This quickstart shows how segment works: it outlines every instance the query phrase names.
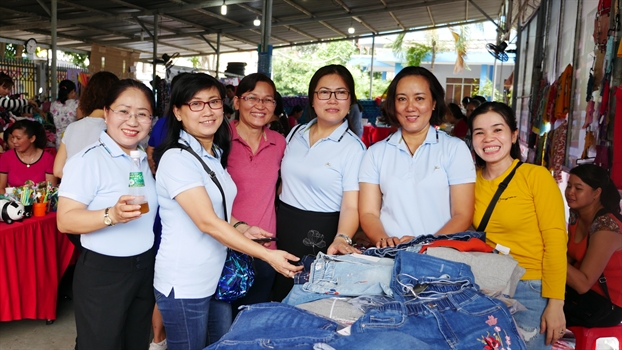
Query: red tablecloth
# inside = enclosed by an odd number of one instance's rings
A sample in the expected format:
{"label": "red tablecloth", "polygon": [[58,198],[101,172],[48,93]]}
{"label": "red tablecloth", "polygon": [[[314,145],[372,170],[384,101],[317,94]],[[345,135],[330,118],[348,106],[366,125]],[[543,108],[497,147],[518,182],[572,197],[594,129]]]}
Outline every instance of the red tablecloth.
{"label": "red tablecloth", "polygon": [[74,253],[74,247],[65,234],[58,232],[56,225],[56,213],[50,213],[43,217],[34,217],[10,224],[0,223],[0,321],[8,321],[24,319],[36,319],[55,320],[59,281],[72,260]]}
{"label": "red tablecloth", "polygon": [[379,141],[380,141],[388,137],[392,133],[398,130],[394,127],[377,127],[370,125],[365,125],[364,128],[362,138],[363,141],[366,145],[368,147]]}

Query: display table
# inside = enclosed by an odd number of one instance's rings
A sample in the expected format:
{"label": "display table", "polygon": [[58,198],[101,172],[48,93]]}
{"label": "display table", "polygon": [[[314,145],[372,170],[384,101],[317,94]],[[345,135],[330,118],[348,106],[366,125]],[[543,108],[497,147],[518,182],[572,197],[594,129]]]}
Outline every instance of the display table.
{"label": "display table", "polygon": [[362,140],[365,144],[368,147],[388,137],[392,133],[398,130],[394,127],[376,127],[372,125],[365,125],[363,131]]}
{"label": "display table", "polygon": [[56,213],[49,213],[44,217],[33,217],[12,224],[0,223],[0,321],[8,321],[24,319],[32,319],[55,320],[59,281],[72,260],[74,253],[74,247],[65,234],[58,232],[56,224]]}

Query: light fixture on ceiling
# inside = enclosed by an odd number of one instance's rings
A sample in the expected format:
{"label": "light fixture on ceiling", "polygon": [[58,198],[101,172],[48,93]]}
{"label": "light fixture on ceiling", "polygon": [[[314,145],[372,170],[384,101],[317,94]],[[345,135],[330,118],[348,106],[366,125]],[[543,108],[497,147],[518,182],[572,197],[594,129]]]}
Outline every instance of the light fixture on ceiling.
{"label": "light fixture on ceiling", "polygon": [[355,29],[352,25],[352,19],[351,22],[349,29],[348,27],[348,32],[349,34],[353,34],[355,33]]}
{"label": "light fixture on ceiling", "polygon": [[258,17],[258,15],[254,21],[253,20],[253,25],[255,26],[259,26],[261,25],[261,21]]}
{"label": "light fixture on ceiling", "polygon": [[227,13],[227,6],[225,2],[225,0],[223,0],[223,3],[221,7],[221,15],[226,15]]}

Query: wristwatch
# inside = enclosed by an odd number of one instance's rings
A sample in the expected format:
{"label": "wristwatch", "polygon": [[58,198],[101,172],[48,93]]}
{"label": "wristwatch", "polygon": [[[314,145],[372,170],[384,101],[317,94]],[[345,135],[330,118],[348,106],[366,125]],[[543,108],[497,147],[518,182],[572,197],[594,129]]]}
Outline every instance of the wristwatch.
{"label": "wristwatch", "polygon": [[109,207],[105,209],[104,217],[103,221],[105,225],[110,226],[114,226],[114,223],[113,225],[112,220],[109,215],[109,211],[110,207]]}
{"label": "wristwatch", "polygon": [[340,237],[344,239],[349,245],[352,245],[353,243],[352,239],[346,235],[341,233],[337,233],[336,236],[336,237]]}

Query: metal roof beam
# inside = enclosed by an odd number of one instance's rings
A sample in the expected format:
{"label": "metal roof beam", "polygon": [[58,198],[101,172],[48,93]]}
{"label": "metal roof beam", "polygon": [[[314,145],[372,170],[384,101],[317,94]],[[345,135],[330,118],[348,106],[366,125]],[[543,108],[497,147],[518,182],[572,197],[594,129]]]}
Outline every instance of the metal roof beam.
{"label": "metal roof beam", "polygon": [[[428,6],[430,6],[431,2],[420,2],[414,4],[410,2],[402,2],[402,3],[389,6],[385,8],[381,5],[375,5],[353,10],[352,15],[360,16],[376,14],[384,12],[387,13],[404,10],[411,10]],[[316,13],[313,18],[300,18],[286,19],[282,18],[278,23],[273,23],[273,27],[277,26],[294,25],[316,22],[323,22],[336,19],[343,19],[344,15],[341,13],[335,13],[335,11],[330,11],[322,14]],[[243,31],[250,29],[252,29],[251,26],[237,27],[232,27],[214,26],[224,33],[229,33]],[[460,3],[465,0],[435,0],[433,5],[438,5],[456,3]]]}
{"label": "metal roof beam", "polygon": [[359,17],[357,16],[352,16],[352,20],[353,19],[358,22],[364,26],[373,33],[378,33],[378,31]]}
{"label": "metal roof beam", "polygon": [[315,17],[315,15],[309,11],[290,0],[283,0],[285,3],[291,6],[297,10],[303,13],[309,17],[311,18]]}
{"label": "metal roof beam", "polygon": [[284,27],[289,30],[292,31],[293,31],[301,35],[313,40],[319,40],[319,38],[302,31],[294,27],[289,25],[285,25]]}
{"label": "metal roof beam", "polygon": [[345,33],[336,28],[322,20],[319,21],[319,23],[330,29],[336,33],[342,36],[347,37],[349,36]]}
{"label": "metal roof beam", "polygon": [[491,22],[496,26],[501,33],[505,34],[506,30],[505,30],[498,25],[488,14],[484,11],[472,0],[468,0],[469,4],[470,3],[483,15]]}
{"label": "metal roof beam", "polygon": [[[157,8],[150,10],[145,10],[132,13],[113,15],[103,15],[88,17],[83,17],[66,20],[58,20],[58,27],[74,24],[87,23],[92,23],[106,21],[117,21],[130,19],[136,16],[153,16],[151,15],[179,12],[200,8],[211,7],[216,7],[221,5],[223,1],[215,0],[208,1],[204,1],[196,4],[190,4]],[[32,22],[28,24],[1,26],[0,30],[6,31],[13,30],[22,30],[36,28],[49,28],[51,25],[48,18],[39,22]],[[251,0],[228,0],[229,5],[248,2]]]}
{"label": "metal roof beam", "polygon": [[41,0],[36,0],[39,4],[46,12],[48,15],[49,16],[51,17],[51,12],[50,10],[45,3]]}
{"label": "metal roof beam", "polygon": [[403,30],[407,30],[406,29],[405,27],[395,15],[392,11],[389,13],[398,26]]}

